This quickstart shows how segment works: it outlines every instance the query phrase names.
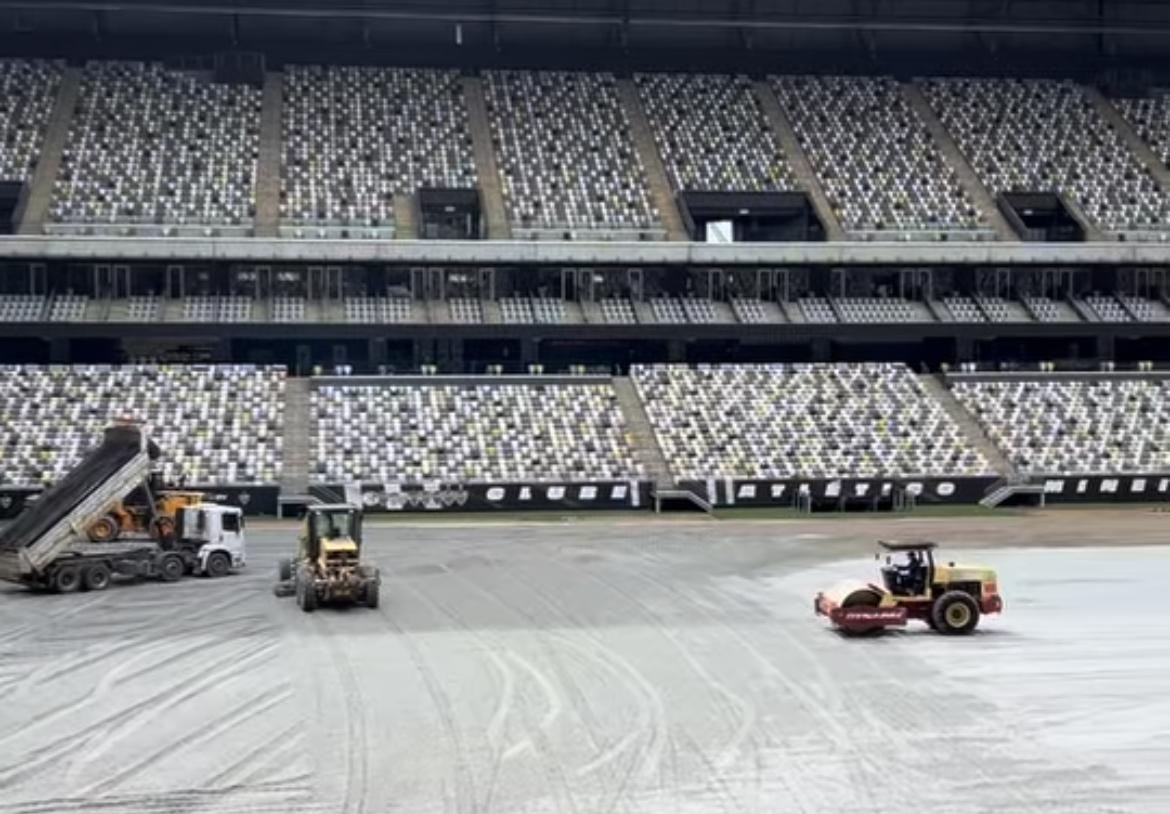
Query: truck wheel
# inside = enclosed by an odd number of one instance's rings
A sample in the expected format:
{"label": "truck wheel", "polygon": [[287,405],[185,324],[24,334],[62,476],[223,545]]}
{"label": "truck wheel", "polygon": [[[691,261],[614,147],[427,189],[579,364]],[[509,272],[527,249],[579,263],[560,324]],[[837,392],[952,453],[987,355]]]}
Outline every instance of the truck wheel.
{"label": "truck wheel", "polygon": [[119,525],[117,521],[114,517],[108,515],[98,519],[91,525],[87,531],[87,535],[92,542],[103,543],[112,541],[118,537],[119,533]]}
{"label": "truck wheel", "polygon": [[185,572],[185,567],[184,562],[181,556],[177,554],[167,554],[161,560],[159,564],[159,574],[162,580],[168,582],[174,582],[180,580]]}
{"label": "truck wheel", "polygon": [[975,601],[967,592],[953,590],[945,593],[936,600],[931,610],[931,618],[937,631],[945,635],[966,635],[974,631],[979,621],[979,608]]}
{"label": "truck wheel", "polygon": [[365,595],[365,603],[368,608],[375,609],[379,607],[380,591],[380,585],[376,582],[372,581],[366,584]]}
{"label": "truck wheel", "polygon": [[77,591],[81,586],[81,575],[79,569],[72,565],[62,565],[55,572],[52,578],[52,586],[54,590],[60,593],[69,593]]}
{"label": "truck wheel", "polygon": [[227,554],[223,552],[213,552],[208,558],[205,570],[207,576],[215,578],[226,576],[230,572],[231,562]]}
{"label": "truck wheel", "polygon": [[292,559],[281,559],[278,563],[278,580],[281,582],[286,582],[292,579],[293,574],[292,567]]}
{"label": "truck wheel", "polygon": [[109,567],[102,563],[95,563],[86,569],[83,574],[84,589],[92,591],[100,591],[105,590],[109,586],[111,579],[111,573]]}

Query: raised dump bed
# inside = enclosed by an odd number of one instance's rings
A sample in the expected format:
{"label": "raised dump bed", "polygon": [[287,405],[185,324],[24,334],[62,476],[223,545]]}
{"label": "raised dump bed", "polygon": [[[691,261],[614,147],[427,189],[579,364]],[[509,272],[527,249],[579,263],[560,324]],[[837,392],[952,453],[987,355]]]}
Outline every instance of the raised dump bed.
{"label": "raised dump bed", "polygon": [[[119,424],[105,430],[102,443],[12,522],[0,532],[0,579],[26,584],[70,590],[88,582],[87,571],[96,555],[109,570],[119,570],[118,561],[155,560],[159,550],[153,542],[129,543],[101,550],[85,545],[85,530],[137,487],[148,487],[153,462],[160,452],[137,426]],[[95,588],[101,583],[100,567],[94,576]]]}

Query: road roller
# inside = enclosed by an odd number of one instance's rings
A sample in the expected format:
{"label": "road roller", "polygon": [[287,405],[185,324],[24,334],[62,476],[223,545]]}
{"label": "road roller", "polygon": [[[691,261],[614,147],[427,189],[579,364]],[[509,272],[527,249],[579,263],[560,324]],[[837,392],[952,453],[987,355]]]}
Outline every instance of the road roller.
{"label": "road roller", "polygon": [[847,634],[868,634],[894,627],[905,627],[910,620],[922,620],[936,632],[947,635],[967,635],[975,631],[983,615],[1001,613],[1003,606],[995,570],[984,566],[936,561],[936,543],[920,541],[907,542],[879,541],[880,549],[875,558],[880,561],[884,553],[885,562],[881,569],[881,585],[854,580],[843,582],[817,594],[814,601],[815,613],[828,619],[835,628]]}

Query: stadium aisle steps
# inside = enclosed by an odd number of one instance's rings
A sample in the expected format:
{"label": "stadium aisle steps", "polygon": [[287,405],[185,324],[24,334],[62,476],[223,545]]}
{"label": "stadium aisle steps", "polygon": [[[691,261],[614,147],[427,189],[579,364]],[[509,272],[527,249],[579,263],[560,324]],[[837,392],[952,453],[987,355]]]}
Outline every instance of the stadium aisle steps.
{"label": "stadium aisle steps", "polygon": [[832,208],[806,154],[800,145],[794,130],[784,114],[775,94],[766,81],[755,82],[755,92],[768,121],[778,138],[801,188],[807,193],[816,213],[824,225],[829,241],[839,241],[847,239],[839,220]]}
{"label": "stadium aisle steps", "polygon": [[963,406],[937,375],[921,375],[920,380],[924,388],[939,404],[955,422],[967,438],[984,456],[993,470],[1004,477],[1015,478],[1020,475],[1004,453],[985,432],[974,415]]}
{"label": "stadium aisle steps", "polygon": [[1164,191],[1170,191],[1170,171],[1157,156],[1151,148],[1139,135],[1108,99],[1095,87],[1085,84],[1084,89],[1085,93],[1092,102],[1100,115],[1118,135],[1146,170]]}
{"label": "stadium aisle steps", "polygon": [[399,193],[394,195],[393,199],[395,223],[395,237],[399,239],[418,239],[419,235],[417,212],[417,199],[415,195]]}
{"label": "stadium aisle steps", "polygon": [[506,214],[502,188],[488,120],[482,82],[478,76],[463,77],[463,87],[468,113],[468,122],[472,137],[474,157],[488,239],[498,240],[511,238],[511,231]]}
{"label": "stadium aisle steps", "polygon": [[669,241],[686,241],[687,236],[664,165],[653,136],[645,111],[642,107],[634,81],[627,78],[618,81],[618,94],[630,125],[631,137],[646,174],[649,189],[654,206],[658,209]]}
{"label": "stadium aisle steps", "polygon": [[1072,218],[1080,225],[1084,232],[1086,242],[1104,242],[1108,239],[1096,222],[1090,220],[1078,203],[1065,194],[1060,194],[1060,198]]}
{"label": "stadium aisle steps", "polygon": [[641,463],[660,489],[674,486],[674,481],[642,403],[631,380],[627,377],[614,377],[613,386],[629,432],[630,440]]}
{"label": "stadium aisle steps", "polygon": [[282,148],[283,76],[280,72],[268,72],[265,77],[261,116],[259,154],[255,191],[256,205],[256,235],[264,237],[276,237],[279,231]]}
{"label": "stadium aisle steps", "polygon": [[29,185],[29,193],[22,222],[19,229],[20,234],[41,234],[50,209],[54,187],[80,93],[81,71],[77,68],[67,68],[63,74],[35,171]]}
{"label": "stadium aisle steps", "polygon": [[1002,241],[1019,241],[1019,237],[1006,220],[986,187],[978,177],[950,134],[943,125],[918,86],[912,83],[901,83],[902,95],[922,120],[943,157],[956,173],[960,185],[994,229],[998,239]]}
{"label": "stadium aisle steps", "polygon": [[283,463],[281,487],[286,494],[299,495],[307,494],[309,481],[310,453],[309,425],[310,421],[310,382],[308,378],[290,378],[285,383]]}

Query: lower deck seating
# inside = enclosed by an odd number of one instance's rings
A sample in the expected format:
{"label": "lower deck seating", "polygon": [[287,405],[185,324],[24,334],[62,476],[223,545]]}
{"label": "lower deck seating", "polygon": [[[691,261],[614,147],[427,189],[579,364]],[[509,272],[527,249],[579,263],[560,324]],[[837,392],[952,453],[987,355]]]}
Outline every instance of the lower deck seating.
{"label": "lower deck seating", "polygon": [[1021,471],[1034,474],[1125,473],[1145,474],[1170,473],[1170,381],[1120,379],[1059,380],[1041,378],[959,382],[952,389],[958,399],[974,414],[990,438],[998,444]]}
{"label": "lower deck seating", "polygon": [[606,384],[486,384],[440,385],[320,386],[312,392],[311,438],[314,460],[312,480],[322,483],[358,481],[378,484],[504,482],[572,482],[634,478],[641,474],[613,386]]}
{"label": "lower deck seating", "polygon": [[738,478],[793,478],[961,476],[985,475],[991,471],[987,461],[912,372],[902,364],[665,365],[634,366],[630,371],[671,472],[679,479]]}
{"label": "lower deck seating", "polygon": [[115,366],[93,365],[63,366],[17,366],[0,366],[0,484],[38,486],[58,480],[83,457],[84,451],[99,441],[102,431],[113,419],[128,417],[142,422],[161,449],[164,478],[174,483],[184,479],[190,484],[277,483],[282,463],[284,369],[241,365],[219,366]]}

